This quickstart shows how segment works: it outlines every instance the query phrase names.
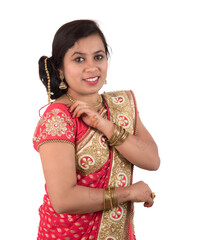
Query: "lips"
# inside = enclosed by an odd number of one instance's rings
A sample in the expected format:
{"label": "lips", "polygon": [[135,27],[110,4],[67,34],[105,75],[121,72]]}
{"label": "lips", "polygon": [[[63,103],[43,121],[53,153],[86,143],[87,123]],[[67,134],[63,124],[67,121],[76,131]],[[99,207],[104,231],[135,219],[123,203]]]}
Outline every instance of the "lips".
{"label": "lips", "polygon": [[92,77],[84,79],[83,79],[87,84],[91,85],[95,85],[98,81],[100,77],[98,76],[94,76],[96,77]]}

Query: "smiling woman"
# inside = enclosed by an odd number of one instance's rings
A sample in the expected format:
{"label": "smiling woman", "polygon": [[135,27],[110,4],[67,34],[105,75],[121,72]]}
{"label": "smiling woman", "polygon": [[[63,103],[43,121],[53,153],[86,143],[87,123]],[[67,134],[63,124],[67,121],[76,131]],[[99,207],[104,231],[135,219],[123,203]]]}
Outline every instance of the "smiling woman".
{"label": "smiling woman", "polygon": [[99,35],[95,34],[84,38],[79,39],[75,42],[74,46],[67,51],[64,57],[64,61],[63,66],[60,70],[60,75],[65,77],[67,83],[70,87],[68,90],[68,94],[72,96],[76,99],[81,99],[87,102],[88,99],[95,103],[97,100],[98,91],[101,89],[106,79],[107,73],[107,69],[108,63],[104,45]]}
{"label": "smiling woman", "polygon": [[142,181],[132,184],[133,172],[134,165],[146,170],[157,170],[160,163],[157,147],[153,139],[142,123],[137,111],[135,98],[132,91],[120,91],[98,94],[105,82],[107,74],[109,52],[105,37],[95,22],[90,20],[78,20],[63,25],[57,32],[54,38],[51,58],[44,56],[39,59],[39,69],[40,77],[48,92],[49,105],[38,123],[33,140],[35,149],[40,153],[46,184],[46,192],[43,203],[39,209],[40,217],[38,240],[51,239],[77,239],[87,240],[91,239],[108,240],[124,239],[135,240],[133,221],[133,202],[144,202],[144,207],[152,207],[155,196],[147,184]]}

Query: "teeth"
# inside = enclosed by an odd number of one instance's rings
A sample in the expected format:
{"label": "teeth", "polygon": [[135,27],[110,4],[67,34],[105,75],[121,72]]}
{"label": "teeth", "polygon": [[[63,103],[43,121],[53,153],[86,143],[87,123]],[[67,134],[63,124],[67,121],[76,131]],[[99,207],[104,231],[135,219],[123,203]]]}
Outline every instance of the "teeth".
{"label": "teeth", "polygon": [[95,78],[86,79],[84,80],[91,82],[95,81],[99,78],[97,77],[93,77]]}

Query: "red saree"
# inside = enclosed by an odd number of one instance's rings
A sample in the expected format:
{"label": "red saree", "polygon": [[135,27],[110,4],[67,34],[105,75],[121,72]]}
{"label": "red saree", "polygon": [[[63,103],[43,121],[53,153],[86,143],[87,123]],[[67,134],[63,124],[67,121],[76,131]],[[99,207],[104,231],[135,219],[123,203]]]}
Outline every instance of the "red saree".
{"label": "red saree", "polygon": [[[109,186],[124,187],[132,184],[133,165],[129,162],[113,147],[108,146],[107,139],[102,133],[95,129],[89,127],[79,118],[71,118],[72,115],[64,104],[58,103],[53,103],[48,107],[37,125],[33,139],[34,147],[38,152],[40,145],[46,142],[66,142],[74,145],[76,152],[76,159],[77,184],[93,188],[106,188]],[[87,214],[59,214],[55,212],[51,204],[46,186],[45,185],[46,192],[43,203],[39,208],[40,220],[38,235],[37,240],[54,239],[61,239],[70,240],[74,239],[81,240],[97,239],[102,240],[135,240],[133,225],[133,204],[130,202],[123,203],[111,210],[98,212]],[[117,91],[119,92],[104,93],[102,96],[104,100],[105,106],[100,112],[101,115],[122,126],[132,134],[135,134],[136,128],[136,105],[134,96],[131,91]]]}

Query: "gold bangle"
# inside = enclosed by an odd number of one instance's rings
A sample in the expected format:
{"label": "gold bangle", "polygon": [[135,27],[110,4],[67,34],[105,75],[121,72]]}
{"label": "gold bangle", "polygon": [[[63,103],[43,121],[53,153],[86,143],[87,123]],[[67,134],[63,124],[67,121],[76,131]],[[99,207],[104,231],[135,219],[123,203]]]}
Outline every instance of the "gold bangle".
{"label": "gold bangle", "polygon": [[118,205],[118,198],[116,188],[115,187],[111,189],[111,193],[112,199],[113,208],[117,207]]}
{"label": "gold bangle", "polygon": [[112,145],[113,147],[114,142],[118,139],[121,134],[122,127],[115,124],[113,125],[115,125],[114,130],[112,135],[108,141],[111,147]]}
{"label": "gold bangle", "polygon": [[117,192],[115,187],[111,187],[104,190],[104,209],[105,211],[108,210],[112,209],[118,206],[118,199]]}
{"label": "gold bangle", "polygon": [[129,131],[128,133],[122,126],[118,126],[118,125],[114,123],[115,127],[114,128],[113,134],[112,135],[108,141],[110,146],[118,146],[122,144],[127,139],[129,135]]}
{"label": "gold bangle", "polygon": [[108,188],[108,190],[110,198],[109,201],[110,199],[110,209],[113,209],[112,198],[112,196],[111,191],[112,193],[111,188]]}
{"label": "gold bangle", "polygon": [[114,139],[116,140],[109,145],[111,146],[117,146],[117,143],[121,137],[124,133],[124,130],[122,126],[118,126],[119,132],[117,136],[118,137]]}
{"label": "gold bangle", "polygon": [[112,206],[111,193],[108,188],[104,190],[104,209],[105,211],[111,209]]}
{"label": "gold bangle", "polygon": [[109,206],[108,207],[107,194],[108,194],[105,188],[104,191],[104,210],[107,210]]}
{"label": "gold bangle", "polygon": [[128,137],[129,136],[129,132],[127,132],[124,128],[124,132],[118,140],[119,141],[116,141],[114,145],[116,146],[121,145],[124,141],[125,143],[125,141]]}
{"label": "gold bangle", "polygon": [[114,131],[110,139],[109,138],[109,143],[112,144],[118,137],[120,133],[120,129],[118,125],[114,124],[115,126]]}

